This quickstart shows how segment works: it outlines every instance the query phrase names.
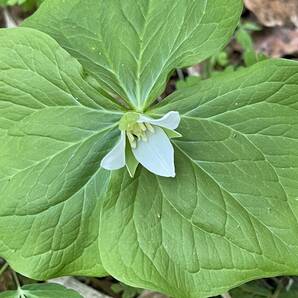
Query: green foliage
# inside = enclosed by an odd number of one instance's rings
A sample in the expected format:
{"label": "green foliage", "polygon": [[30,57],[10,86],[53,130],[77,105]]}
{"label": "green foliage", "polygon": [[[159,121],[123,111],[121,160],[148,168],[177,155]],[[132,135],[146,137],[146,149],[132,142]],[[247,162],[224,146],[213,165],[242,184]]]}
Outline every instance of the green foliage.
{"label": "green foliage", "polygon": [[[179,68],[199,62],[214,54],[227,42],[235,27],[240,9],[240,0],[214,0],[212,5],[209,1],[197,1],[193,2],[188,0],[176,1],[168,0],[164,1],[130,0],[125,1],[113,0],[108,3],[104,1],[89,0],[83,1],[79,0],[69,1],[52,0],[47,2],[25,25],[46,32],[57,40],[59,44],[67,50],[80,61],[86,71],[94,76],[106,90],[121,97],[131,108],[142,111],[152,104],[164,89],[170,71],[175,68]],[[233,15],[230,14],[230,9],[234,9]],[[86,19],[82,18],[83,15],[89,15]],[[59,20],[64,20],[67,26]],[[110,20],[106,16],[111,16]]]}
{"label": "green foliage", "polygon": [[235,289],[230,292],[232,298],[272,298],[272,291],[264,286],[261,281],[257,281],[255,282],[251,282],[247,284],[245,284]]}
{"label": "green foliage", "polygon": [[[226,74],[234,71],[238,69],[230,63],[227,51],[223,50],[213,56],[202,64],[202,72],[201,77],[202,79],[206,79],[217,76]],[[220,70],[216,70],[217,68],[218,67],[223,68]]]}
{"label": "green foliage", "polygon": [[235,289],[230,292],[232,298],[298,298],[298,287],[297,283],[293,282],[288,284],[287,286],[282,284],[282,280],[278,280],[277,288],[273,289],[264,284],[266,283],[262,281],[256,281],[245,284]]}
{"label": "green foliage", "polygon": [[1,197],[0,226],[1,234],[0,249],[9,260],[12,255],[20,271],[37,279],[66,272],[84,272],[88,267],[88,273],[100,275],[106,273],[101,265],[97,242],[101,199],[107,185],[110,173],[100,169],[98,162],[117,140],[118,136],[117,122],[122,115],[117,105],[104,96],[94,81],[84,74],[81,65],[58,45],[53,39],[43,33],[31,29],[20,28],[0,31],[0,88],[1,100],[0,133],[0,151],[5,158],[0,158],[0,187]]}
{"label": "green foliage", "polygon": [[60,297],[67,298],[82,298],[82,296],[72,290],[69,290],[60,285],[52,284],[30,284],[32,285],[27,285],[22,287],[15,291],[9,291],[1,293],[0,294],[0,298],[56,298]]}
{"label": "green foliage", "polygon": [[177,81],[176,86],[177,90],[194,86],[200,82],[201,78],[198,76],[188,76],[185,80],[181,80]]}
{"label": "green foliage", "polygon": [[[170,71],[199,62],[218,53],[216,62],[226,66],[226,57],[220,50],[232,35],[241,14],[242,0],[150,0],[84,0],[49,0],[20,28],[0,31],[0,202],[0,253],[14,269],[28,276],[40,279],[61,275],[111,275],[131,286],[158,290],[178,298],[200,298],[222,293],[239,284],[259,277],[297,273],[298,229],[297,181],[298,171],[298,97],[298,62],[284,60],[267,60],[238,71],[200,81],[194,86],[185,86],[156,106],[155,99],[164,91]],[[119,140],[118,124],[124,112],[133,110],[158,118],[171,111],[179,111],[182,119],[178,131],[183,137],[171,140],[175,150],[176,178],[161,178],[139,166],[133,179],[126,170],[106,171],[100,167],[101,160]]]}
{"label": "green foliage", "polygon": [[297,176],[296,159],[290,156],[297,154],[296,145],[297,139],[296,132],[290,128],[297,117],[296,102],[298,67],[297,63],[280,60],[264,62],[224,77],[203,81],[195,87],[178,91],[160,105],[151,110],[152,115],[161,115],[170,110],[179,110],[183,119],[179,131],[183,137],[173,141],[175,145],[177,176],[175,180],[156,177],[141,169],[136,178],[137,183],[132,183],[127,174],[123,172],[113,175],[110,195],[102,211],[101,255],[105,269],[116,276],[124,276],[124,281],[136,286],[151,287],[158,284],[160,289],[178,297],[203,297],[225,291],[225,285],[238,284],[254,277],[295,272],[297,222],[292,208],[295,201],[295,182],[286,178]]}
{"label": "green foliage", "polygon": [[128,286],[122,283],[117,283],[119,284],[114,284],[112,287],[113,292],[117,294],[121,294],[121,297],[124,298],[133,298],[139,294],[141,294],[143,291],[143,289],[136,288]]}
{"label": "green foliage", "polygon": [[[242,23],[240,22],[234,36],[235,41],[241,46],[242,50],[242,58],[245,68],[263,60],[268,58],[263,54],[256,53],[251,35],[254,32],[262,29],[256,24],[252,22],[248,22]],[[201,65],[201,71],[200,78],[205,79],[218,76],[225,75],[228,73],[239,70],[244,66],[235,65],[230,56],[230,48],[226,48],[216,53],[208,59],[203,63]],[[196,80],[191,77],[190,79],[182,80],[178,81],[177,86],[177,90],[184,86],[190,85],[194,85]]]}
{"label": "green foliage", "polygon": [[[289,288],[290,289],[283,289],[277,297],[278,298],[297,298],[298,296],[298,286],[296,283],[294,286]],[[271,297],[274,298],[276,297]]]}
{"label": "green foliage", "polygon": [[251,35],[252,32],[261,30],[260,29],[260,28],[257,24],[250,22],[248,22],[244,24],[240,23],[235,35],[236,40],[241,46],[243,50],[243,59],[246,66],[250,66],[258,62],[266,59],[267,57],[262,54],[259,54],[255,51],[252,38]]}
{"label": "green foliage", "polygon": [[43,0],[0,0],[0,7],[13,6],[20,6],[23,11],[26,12],[26,13],[35,11],[37,7],[38,7],[45,1]]}

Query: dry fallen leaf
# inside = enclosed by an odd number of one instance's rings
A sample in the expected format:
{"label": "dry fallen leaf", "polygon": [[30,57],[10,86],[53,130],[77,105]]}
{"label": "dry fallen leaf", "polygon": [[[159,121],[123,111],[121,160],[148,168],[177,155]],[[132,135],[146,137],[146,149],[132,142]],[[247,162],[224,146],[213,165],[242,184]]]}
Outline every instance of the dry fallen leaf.
{"label": "dry fallen leaf", "polygon": [[298,54],[298,29],[292,29],[281,27],[278,27],[270,29],[255,34],[254,39],[254,46],[257,52],[263,53],[267,56],[276,58],[281,57],[288,55]]}
{"label": "dry fallen leaf", "polygon": [[298,28],[298,0],[245,0],[246,7],[250,10],[257,16],[261,23],[269,27],[287,25],[292,23]]}

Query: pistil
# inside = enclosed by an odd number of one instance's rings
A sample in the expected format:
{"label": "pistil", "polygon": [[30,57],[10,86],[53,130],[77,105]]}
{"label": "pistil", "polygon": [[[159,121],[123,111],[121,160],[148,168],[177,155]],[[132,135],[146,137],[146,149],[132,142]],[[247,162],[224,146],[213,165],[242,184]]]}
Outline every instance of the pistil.
{"label": "pistil", "polygon": [[138,122],[140,116],[136,113],[132,112],[124,115],[120,122],[119,126],[120,130],[125,131],[127,137],[132,149],[135,149],[137,146],[137,141],[143,140],[142,141],[146,142],[148,141],[148,137],[147,135],[148,131],[152,133],[154,133],[154,129],[152,125],[150,123],[144,122]]}

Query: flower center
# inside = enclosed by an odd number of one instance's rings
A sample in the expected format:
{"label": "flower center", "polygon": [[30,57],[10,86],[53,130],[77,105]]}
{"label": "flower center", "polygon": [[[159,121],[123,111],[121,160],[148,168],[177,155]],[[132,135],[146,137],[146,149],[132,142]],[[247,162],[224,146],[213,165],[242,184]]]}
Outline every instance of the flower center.
{"label": "flower center", "polygon": [[125,131],[127,137],[129,141],[132,148],[135,149],[137,145],[137,141],[142,139],[145,143],[148,139],[148,132],[154,133],[154,129],[151,124],[147,122],[143,122],[139,121],[140,117],[140,114],[133,112],[129,112],[125,114],[124,114],[119,123],[119,128],[121,131]]}

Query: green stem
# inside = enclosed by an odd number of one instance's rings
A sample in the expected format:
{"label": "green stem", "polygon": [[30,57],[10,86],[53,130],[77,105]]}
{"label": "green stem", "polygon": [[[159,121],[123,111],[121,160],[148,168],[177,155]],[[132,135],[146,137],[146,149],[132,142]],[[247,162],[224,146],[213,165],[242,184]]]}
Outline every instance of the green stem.
{"label": "green stem", "polygon": [[0,270],[0,276],[4,273],[9,266],[8,262],[7,264],[6,262]]}
{"label": "green stem", "polygon": [[226,293],[221,295],[222,297],[223,298],[232,298],[230,294],[228,292]]}
{"label": "green stem", "polygon": [[21,287],[21,285],[18,277],[16,272],[12,270],[11,272],[16,285],[19,290]]}

